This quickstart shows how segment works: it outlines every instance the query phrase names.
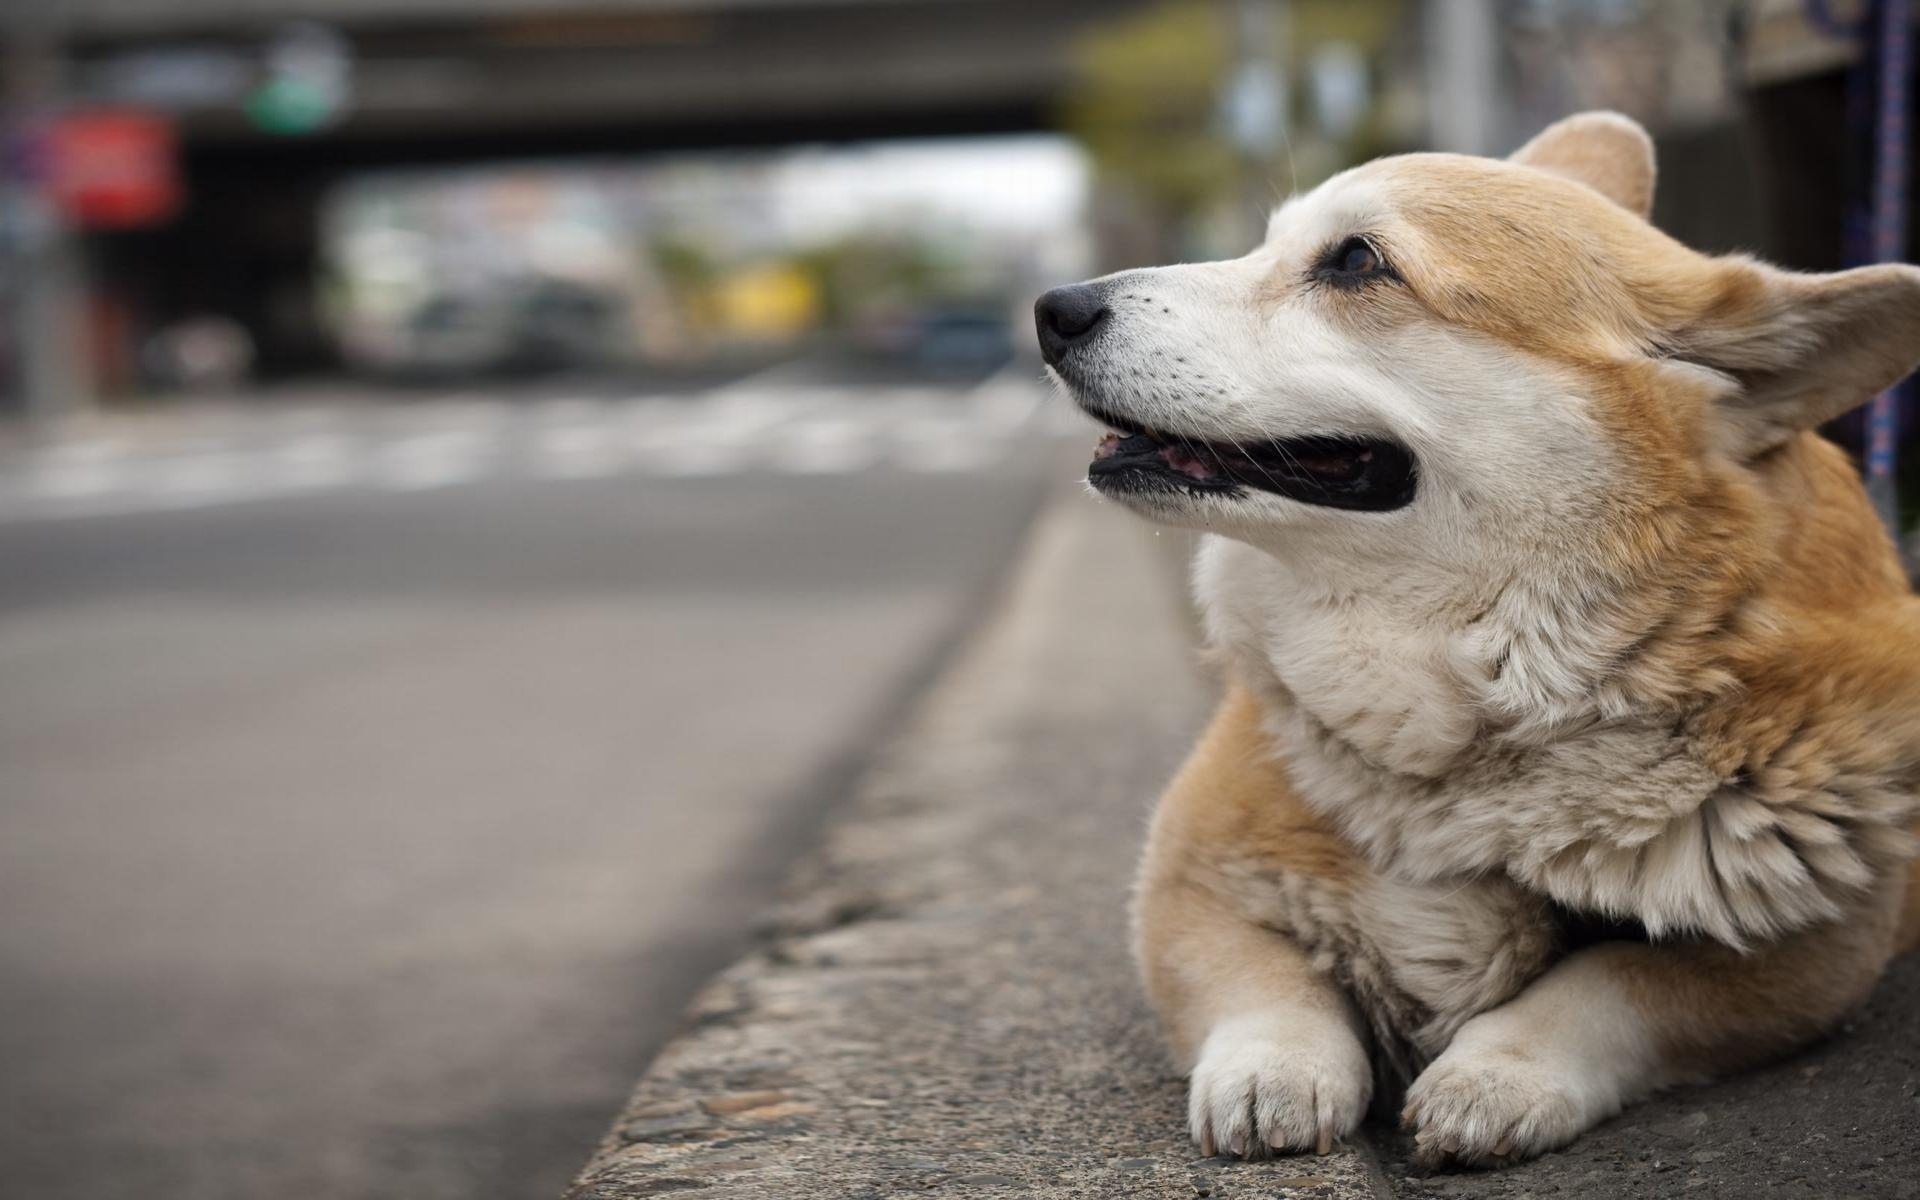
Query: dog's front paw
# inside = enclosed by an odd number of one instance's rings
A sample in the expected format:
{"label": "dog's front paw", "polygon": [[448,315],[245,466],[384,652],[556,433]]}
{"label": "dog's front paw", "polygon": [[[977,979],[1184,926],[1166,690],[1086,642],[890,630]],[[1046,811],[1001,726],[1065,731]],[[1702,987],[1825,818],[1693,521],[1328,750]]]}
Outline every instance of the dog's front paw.
{"label": "dog's front paw", "polygon": [[1261,1015],[1222,1022],[1207,1037],[1190,1080],[1189,1117],[1191,1133],[1205,1156],[1225,1152],[1245,1157],[1312,1150],[1324,1154],[1358,1126],[1370,1100],[1372,1081],[1365,1049],[1354,1032],[1338,1019],[1310,1013]]}
{"label": "dog's front paw", "polygon": [[1567,1144],[1589,1127],[1620,1110],[1618,1091],[1611,1083],[1542,1045],[1528,1046],[1475,1029],[1482,1016],[1464,1026],[1452,1045],[1415,1080],[1408,1092],[1402,1119],[1414,1130],[1416,1158],[1428,1165],[1490,1166],[1519,1161]]}

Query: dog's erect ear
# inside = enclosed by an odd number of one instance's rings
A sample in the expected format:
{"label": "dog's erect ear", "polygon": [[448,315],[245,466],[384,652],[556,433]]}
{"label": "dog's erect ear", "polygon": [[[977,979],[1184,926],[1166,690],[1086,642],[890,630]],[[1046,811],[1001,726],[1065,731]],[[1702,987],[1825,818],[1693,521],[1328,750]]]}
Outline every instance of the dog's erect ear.
{"label": "dog's erect ear", "polygon": [[1725,373],[1739,384],[1720,401],[1728,450],[1749,458],[1854,408],[1908,375],[1920,361],[1920,268],[1904,264],[1883,264],[1827,274],[1796,274],[1744,259],[1720,260],[1704,304],[1671,333],[1669,348],[1675,356]]}
{"label": "dog's erect ear", "polygon": [[1615,112],[1595,111],[1569,116],[1548,127],[1509,157],[1509,161],[1554,173],[1586,185],[1644,220],[1651,212],[1656,171],[1653,141],[1643,127],[1630,118]]}

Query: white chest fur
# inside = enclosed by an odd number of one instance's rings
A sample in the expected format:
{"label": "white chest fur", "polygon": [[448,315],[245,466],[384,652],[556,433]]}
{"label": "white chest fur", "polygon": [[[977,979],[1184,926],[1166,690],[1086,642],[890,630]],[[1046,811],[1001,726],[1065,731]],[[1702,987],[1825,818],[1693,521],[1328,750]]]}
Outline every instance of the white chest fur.
{"label": "white chest fur", "polygon": [[1723,779],[1707,764],[1693,738],[1668,715],[1597,718],[1546,739],[1515,743],[1486,721],[1486,672],[1472,654],[1486,637],[1447,627],[1447,597],[1420,594],[1418,579],[1372,590],[1385,601],[1314,585],[1262,551],[1212,538],[1197,563],[1196,588],[1214,644],[1267,705],[1271,732],[1303,801],[1329,819],[1385,874],[1414,884],[1501,874],[1576,909],[1640,921],[1654,934],[1699,933],[1742,946],[1837,915],[1893,856],[1901,855],[1912,802],[1895,781],[1852,780],[1857,793],[1837,796],[1829,789],[1763,795],[1742,779]]}
{"label": "white chest fur", "polygon": [[1396,774],[1439,776],[1467,749],[1478,727],[1455,637],[1433,624],[1397,615],[1390,601],[1383,606],[1373,589],[1333,592],[1291,572],[1273,558],[1241,544],[1214,537],[1204,547],[1196,565],[1196,586],[1212,643],[1230,655],[1233,667],[1255,686],[1270,684],[1371,762]]}

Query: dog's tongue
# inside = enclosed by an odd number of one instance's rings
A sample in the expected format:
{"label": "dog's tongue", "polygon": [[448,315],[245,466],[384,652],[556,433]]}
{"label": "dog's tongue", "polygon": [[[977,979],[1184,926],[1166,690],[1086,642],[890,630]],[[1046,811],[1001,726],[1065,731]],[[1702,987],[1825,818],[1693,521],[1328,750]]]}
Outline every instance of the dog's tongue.
{"label": "dog's tongue", "polygon": [[1095,462],[1118,458],[1131,459],[1157,458],[1169,468],[1196,480],[1207,481],[1218,477],[1214,463],[1185,447],[1165,443],[1148,434],[1137,434],[1126,437],[1110,432],[1095,446],[1094,457]]}
{"label": "dog's tongue", "polygon": [[1172,445],[1161,448],[1160,457],[1174,470],[1198,480],[1209,480],[1214,478],[1215,472],[1212,463],[1191,453],[1183,447]]}

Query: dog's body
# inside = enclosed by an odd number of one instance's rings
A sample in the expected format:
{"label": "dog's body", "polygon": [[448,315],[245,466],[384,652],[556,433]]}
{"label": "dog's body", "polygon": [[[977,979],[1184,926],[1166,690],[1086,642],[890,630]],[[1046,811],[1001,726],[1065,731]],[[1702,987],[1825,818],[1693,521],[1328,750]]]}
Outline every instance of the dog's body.
{"label": "dog's body", "polygon": [[1116,426],[1093,464],[1093,485],[1152,518],[1210,530],[1195,577],[1210,638],[1235,681],[1213,724],[1159,807],[1137,890],[1137,945],[1150,996],[1191,1079],[1191,1130],[1206,1152],[1323,1149],[1356,1125],[1370,1102],[1407,1087],[1405,1112],[1427,1157],[1484,1164],[1558,1146],[1651,1089],[1732,1069],[1816,1037],[1864,997],[1898,946],[1920,938],[1920,886],[1906,887],[1920,780],[1920,608],[1848,462],[1809,430],[1905,375],[1920,357],[1920,271],[1896,265],[1816,277],[1692,253],[1646,225],[1654,167],[1646,135],[1623,118],[1594,114],[1556,125],[1507,162],[1416,154],[1352,170],[1276,213],[1266,244],[1244,260],[1127,273],[1043,298],[1039,325],[1048,360],[1084,407]]}

